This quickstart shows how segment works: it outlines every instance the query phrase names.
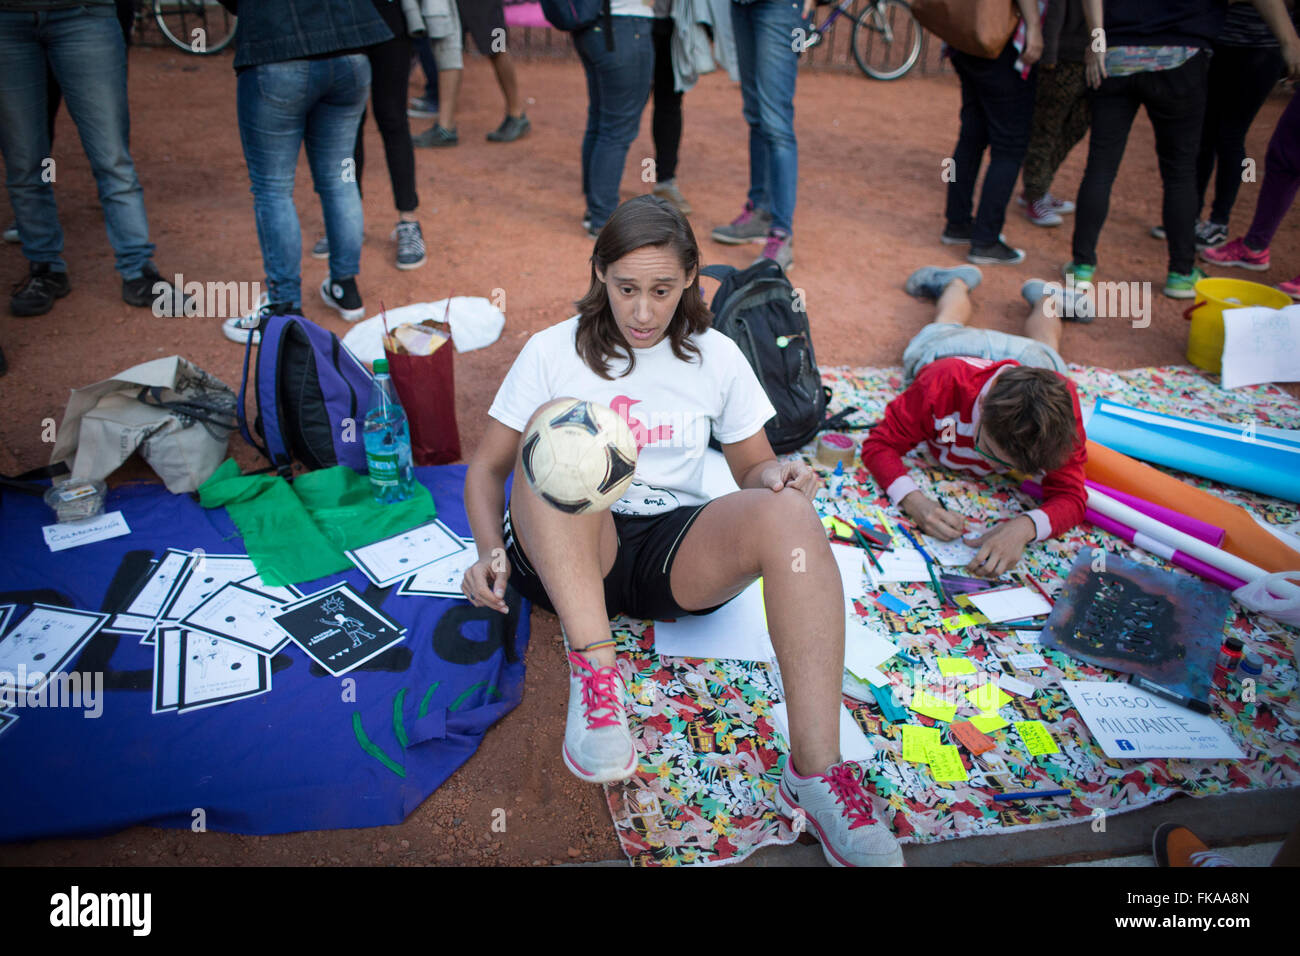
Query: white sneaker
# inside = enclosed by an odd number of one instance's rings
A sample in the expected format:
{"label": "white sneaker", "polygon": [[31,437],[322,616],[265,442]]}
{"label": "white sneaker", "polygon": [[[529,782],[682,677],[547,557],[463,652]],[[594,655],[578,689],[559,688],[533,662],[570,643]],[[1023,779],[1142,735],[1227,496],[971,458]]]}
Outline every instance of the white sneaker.
{"label": "white sneaker", "polygon": [[269,304],[269,296],[268,292],[263,292],[251,312],[243,316],[231,317],[224,320],[222,332],[230,341],[242,344],[247,343],[251,334],[254,345],[260,345],[261,333],[255,330],[260,324],[261,310]]}
{"label": "white sneaker", "polygon": [[831,866],[904,866],[902,850],[888,827],[876,820],[869,795],[863,785],[863,770],[859,764],[848,760],[834,765],[824,774],[804,778],[793,770],[791,758],[787,756],[777,794],[777,806],[781,813],[792,820],[801,814],[809,830],[821,843],[824,855]]}
{"label": "white sneaker", "polygon": [[623,681],[616,667],[608,666],[596,670],[583,655],[571,652],[568,656],[571,667],[568,710],[563,748],[563,759],[570,771],[584,781],[602,783],[626,780],[636,768],[636,752],[627,723]]}

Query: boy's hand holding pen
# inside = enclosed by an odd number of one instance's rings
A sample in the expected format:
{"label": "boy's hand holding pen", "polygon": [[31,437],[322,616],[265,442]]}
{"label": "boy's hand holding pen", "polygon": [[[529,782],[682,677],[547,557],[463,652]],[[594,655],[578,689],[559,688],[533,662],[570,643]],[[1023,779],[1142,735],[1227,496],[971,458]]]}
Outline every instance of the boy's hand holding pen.
{"label": "boy's hand holding pen", "polygon": [[931,499],[919,490],[914,490],[904,497],[900,504],[904,511],[924,533],[943,541],[955,540],[963,535],[966,529],[966,517],[945,507],[942,503]]}

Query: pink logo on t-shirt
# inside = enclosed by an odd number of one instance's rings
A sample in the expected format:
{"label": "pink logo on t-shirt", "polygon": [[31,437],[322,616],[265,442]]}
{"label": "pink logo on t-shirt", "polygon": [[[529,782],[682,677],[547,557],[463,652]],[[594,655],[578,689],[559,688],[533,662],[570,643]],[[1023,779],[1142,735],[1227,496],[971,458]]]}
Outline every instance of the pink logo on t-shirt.
{"label": "pink logo on t-shirt", "polygon": [[632,416],[630,412],[632,406],[642,402],[621,394],[611,401],[611,408],[624,419],[632,432],[638,451],[646,446],[662,440],[672,440],[673,430],[671,425],[665,425],[657,426],[653,429],[648,429],[644,423]]}

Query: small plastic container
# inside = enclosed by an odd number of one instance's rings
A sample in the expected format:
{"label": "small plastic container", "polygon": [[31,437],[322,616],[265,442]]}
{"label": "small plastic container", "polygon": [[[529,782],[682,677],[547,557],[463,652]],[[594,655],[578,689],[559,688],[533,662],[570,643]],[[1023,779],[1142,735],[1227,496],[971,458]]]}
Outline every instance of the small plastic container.
{"label": "small plastic container", "polygon": [[56,513],[59,524],[84,520],[96,517],[103,513],[106,494],[106,485],[103,481],[71,479],[53,487],[44,496],[44,501]]}

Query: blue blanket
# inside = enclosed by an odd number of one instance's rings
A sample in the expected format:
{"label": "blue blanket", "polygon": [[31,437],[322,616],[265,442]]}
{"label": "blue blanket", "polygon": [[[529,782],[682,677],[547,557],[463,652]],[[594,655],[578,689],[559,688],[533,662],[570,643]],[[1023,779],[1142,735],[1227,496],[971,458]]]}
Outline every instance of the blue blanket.
{"label": "blue blanket", "polygon": [[[189,828],[201,820],[208,829],[253,834],[398,824],[473,754],[488,727],[518,704],[522,694],[529,606],[511,589],[509,616],[448,599],[404,596],[371,587],[359,570],[299,585],[306,594],[342,580],[409,630],[402,642],[341,678],[332,678],[292,643],[273,658],[271,692],[187,713],[151,713],[153,650],[134,637],[98,633],[65,670],[104,674],[103,712],[89,720],[84,709],[10,709],[19,718],[0,731],[0,841],[111,832],[134,824]],[[243,554],[242,540],[224,510],[206,511],[188,496],[171,495],[160,485],[134,485],[111,491],[105,510],[122,510],[132,534],[51,554],[40,530],[55,519],[40,499],[7,492],[0,501],[0,604],[18,603],[11,625],[35,602],[106,611],[118,611],[149,560],[171,547]],[[441,519],[458,534],[470,534],[462,499],[464,465],[417,469],[417,476],[432,492]]]}

